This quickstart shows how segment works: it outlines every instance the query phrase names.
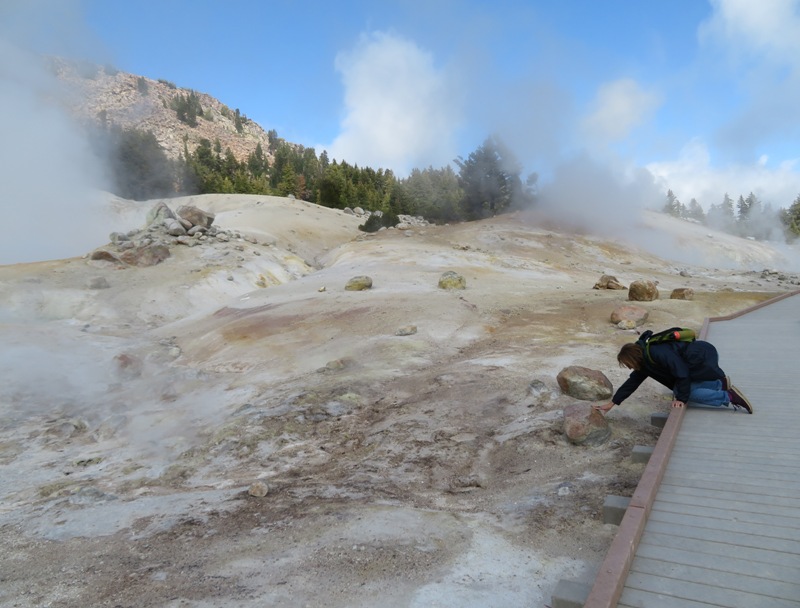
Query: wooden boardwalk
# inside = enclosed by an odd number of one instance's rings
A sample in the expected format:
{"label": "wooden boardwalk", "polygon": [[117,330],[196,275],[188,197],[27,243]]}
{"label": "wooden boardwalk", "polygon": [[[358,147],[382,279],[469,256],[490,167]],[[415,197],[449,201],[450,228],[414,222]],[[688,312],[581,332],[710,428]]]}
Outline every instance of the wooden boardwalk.
{"label": "wooden boardwalk", "polygon": [[800,356],[800,294],[794,293],[731,317],[708,320],[702,332],[718,348],[721,366],[755,406],[753,416],[727,408],[690,407],[683,410],[673,410],[587,600],[586,608],[703,608],[718,607],[743,608],[800,607]]}

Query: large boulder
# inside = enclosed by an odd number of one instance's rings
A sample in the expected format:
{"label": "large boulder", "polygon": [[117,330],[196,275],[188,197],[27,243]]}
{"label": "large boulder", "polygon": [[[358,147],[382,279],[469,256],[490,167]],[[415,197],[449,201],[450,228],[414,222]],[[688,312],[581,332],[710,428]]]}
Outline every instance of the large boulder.
{"label": "large boulder", "polygon": [[192,226],[202,226],[206,228],[210,227],[215,219],[215,215],[204,211],[192,205],[185,205],[178,208],[177,215],[181,218],[186,220],[191,223]]}
{"label": "large boulder", "polygon": [[652,301],[659,298],[659,294],[656,282],[649,280],[636,280],[630,284],[628,295],[628,299],[632,301]]}
{"label": "large boulder", "polygon": [[576,399],[596,402],[609,399],[612,395],[612,383],[602,372],[581,366],[570,366],[561,370],[557,376],[557,381],[562,392]]}
{"label": "large boulder", "polygon": [[609,439],[611,435],[611,429],[603,414],[593,409],[590,404],[577,403],[566,406],[563,411],[564,421],[564,434],[571,443],[578,445],[600,445]]}

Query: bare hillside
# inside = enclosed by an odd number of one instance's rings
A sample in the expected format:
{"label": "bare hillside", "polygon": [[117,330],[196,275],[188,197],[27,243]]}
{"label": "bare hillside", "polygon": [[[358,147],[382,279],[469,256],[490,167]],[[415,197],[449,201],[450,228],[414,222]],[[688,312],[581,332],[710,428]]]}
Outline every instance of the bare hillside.
{"label": "bare hillside", "polygon": [[[66,91],[62,100],[74,116],[83,121],[112,123],[126,129],[133,128],[152,132],[169,158],[176,159],[184,150],[184,144],[192,153],[203,138],[211,142],[219,141],[223,151],[229,148],[239,162],[245,161],[260,143],[265,156],[270,154],[268,135],[262,127],[242,114],[241,131],[236,128],[235,109],[206,93],[179,87],[166,80],[156,80],[91,64],[78,64],[57,58],[49,58],[50,66]],[[179,120],[172,104],[177,96],[185,97],[192,93],[197,94],[203,113],[197,120],[197,126],[191,126]]]}
{"label": "bare hillside", "polygon": [[[645,327],[700,326],[705,317],[727,314],[798,286],[797,274],[671,262],[624,242],[562,232],[521,213],[465,224],[363,234],[354,215],[298,201],[263,196],[209,195],[165,200],[172,209],[187,203],[216,214],[215,223],[226,235],[191,247],[175,244],[161,264],[141,268],[89,257],[0,267],[0,363],[5,381],[0,389],[0,573],[0,606],[467,607],[545,606],[558,578],[591,579],[616,530],[601,522],[604,496],[631,493],[643,468],[628,459],[634,444],[653,444],[658,434],[648,423],[651,412],[669,407],[669,395],[650,383],[609,415],[614,436],[602,447],[574,447],[562,435],[562,408],[573,400],[560,393],[554,377],[565,365],[580,365],[604,371],[616,387],[626,376],[613,359],[619,346],[635,336],[609,323],[613,308],[626,302],[627,292],[591,289],[602,274],[612,274],[625,284],[640,278],[658,280],[662,298],[640,304],[650,312]],[[705,232],[700,254],[734,260],[745,253],[761,267],[780,269],[781,255],[761,244]],[[116,201],[117,231],[142,226],[149,204]],[[448,270],[466,278],[466,290],[440,290],[437,280]],[[363,274],[373,279],[372,289],[349,292],[346,282]],[[668,300],[676,287],[692,287],[694,300]],[[667,225],[653,227],[664,241],[678,247]],[[87,243],[87,253],[105,244]]]}

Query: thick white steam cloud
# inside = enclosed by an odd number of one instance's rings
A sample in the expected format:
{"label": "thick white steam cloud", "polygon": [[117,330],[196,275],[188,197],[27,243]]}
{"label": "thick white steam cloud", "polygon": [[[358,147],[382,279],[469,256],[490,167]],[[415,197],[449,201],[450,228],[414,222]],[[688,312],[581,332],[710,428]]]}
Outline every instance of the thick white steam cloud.
{"label": "thick white steam cloud", "polygon": [[105,218],[99,190],[103,185],[101,163],[93,155],[81,130],[70,118],[59,102],[61,93],[56,78],[46,69],[42,59],[0,38],[0,130],[3,134],[3,145],[0,149],[0,202],[3,214],[4,236],[0,241],[0,265],[79,256],[107,241],[109,221]]}

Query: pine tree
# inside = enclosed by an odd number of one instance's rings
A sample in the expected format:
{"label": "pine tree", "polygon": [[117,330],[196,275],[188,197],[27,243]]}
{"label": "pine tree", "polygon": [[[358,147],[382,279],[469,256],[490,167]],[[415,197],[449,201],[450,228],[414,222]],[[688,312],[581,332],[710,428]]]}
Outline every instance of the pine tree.
{"label": "pine tree", "polygon": [[736,204],[737,216],[738,221],[741,222],[745,221],[749,213],[750,208],[748,200],[747,202],[741,194],[738,199]]}
{"label": "pine tree", "polygon": [[695,198],[692,198],[689,204],[687,211],[687,216],[688,218],[702,222],[705,218],[705,214],[702,208]]}
{"label": "pine tree", "polygon": [[459,184],[463,192],[462,207],[468,219],[480,219],[507,211],[516,206],[522,206],[529,201],[527,192],[523,189],[520,174],[521,170],[518,163],[509,150],[496,137],[488,137],[466,160],[460,157],[454,161],[459,168]]}
{"label": "pine tree", "polygon": [[785,210],[781,210],[780,217],[781,221],[785,227],[788,237],[795,240],[800,234],[800,193],[789,208]]}
{"label": "pine tree", "polygon": [[674,217],[681,217],[682,205],[675,195],[671,189],[668,189],[666,197],[666,201],[663,208],[663,212]]}
{"label": "pine tree", "polygon": [[286,163],[283,168],[280,181],[278,185],[278,191],[280,195],[285,196],[292,195],[297,196],[297,175],[292,163]]}
{"label": "pine tree", "polygon": [[709,226],[724,231],[731,232],[735,226],[735,219],[733,202],[729,195],[726,193],[721,203],[717,205],[712,204],[709,209],[705,222]]}

